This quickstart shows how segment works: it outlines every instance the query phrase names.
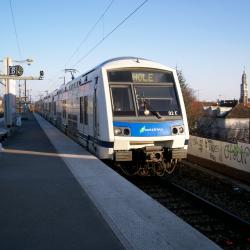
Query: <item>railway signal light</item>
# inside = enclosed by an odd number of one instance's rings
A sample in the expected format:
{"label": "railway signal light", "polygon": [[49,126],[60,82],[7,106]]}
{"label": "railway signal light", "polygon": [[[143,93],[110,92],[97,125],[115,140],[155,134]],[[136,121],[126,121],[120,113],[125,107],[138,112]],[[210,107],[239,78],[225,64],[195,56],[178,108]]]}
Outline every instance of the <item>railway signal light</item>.
{"label": "railway signal light", "polygon": [[40,77],[39,77],[41,81],[44,77],[44,71],[40,71]]}

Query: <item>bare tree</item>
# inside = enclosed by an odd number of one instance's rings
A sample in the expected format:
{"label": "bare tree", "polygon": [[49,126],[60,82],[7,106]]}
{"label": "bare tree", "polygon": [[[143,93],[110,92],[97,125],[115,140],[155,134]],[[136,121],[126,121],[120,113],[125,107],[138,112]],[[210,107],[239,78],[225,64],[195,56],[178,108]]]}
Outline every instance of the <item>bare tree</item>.
{"label": "bare tree", "polygon": [[183,96],[186,109],[189,126],[191,132],[194,132],[196,129],[196,124],[198,120],[201,115],[202,111],[202,107],[201,103],[198,102],[193,90],[186,81],[186,80],[181,70],[177,70],[177,74],[182,91]]}

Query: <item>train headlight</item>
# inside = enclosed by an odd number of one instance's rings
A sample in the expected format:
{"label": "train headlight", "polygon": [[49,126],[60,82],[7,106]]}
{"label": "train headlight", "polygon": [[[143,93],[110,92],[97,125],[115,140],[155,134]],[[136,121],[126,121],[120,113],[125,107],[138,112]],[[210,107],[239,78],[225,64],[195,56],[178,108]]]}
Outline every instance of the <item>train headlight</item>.
{"label": "train headlight", "polygon": [[126,136],[130,135],[130,129],[129,128],[125,128],[123,131],[123,134]]}
{"label": "train headlight", "polygon": [[126,128],[122,127],[114,127],[114,135],[117,136],[130,136],[131,134],[130,128],[124,127]]}
{"label": "train headlight", "polygon": [[114,135],[121,135],[122,133],[122,129],[117,127],[114,127]]}
{"label": "train headlight", "polygon": [[184,129],[181,125],[179,128],[179,132],[180,134],[184,133]]}
{"label": "train headlight", "polygon": [[178,129],[175,127],[173,127],[172,130],[172,134],[176,134],[174,135],[178,134]]}
{"label": "train headlight", "polygon": [[184,133],[184,127],[179,125],[175,126],[173,126],[172,129],[172,135],[180,135]]}

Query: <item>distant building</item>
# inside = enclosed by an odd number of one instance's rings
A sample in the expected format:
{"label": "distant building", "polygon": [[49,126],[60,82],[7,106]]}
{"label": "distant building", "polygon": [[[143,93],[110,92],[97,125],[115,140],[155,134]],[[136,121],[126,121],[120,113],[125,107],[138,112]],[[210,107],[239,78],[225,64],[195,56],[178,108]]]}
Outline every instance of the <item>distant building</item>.
{"label": "distant building", "polygon": [[221,107],[232,107],[236,106],[239,102],[238,100],[234,99],[232,100],[222,100],[218,101],[218,105]]}
{"label": "distant building", "polygon": [[[218,105],[207,106],[203,105],[203,114],[198,123],[198,135],[204,137],[231,142],[235,142],[239,141],[241,142],[250,143],[250,132],[249,134],[250,126],[250,106],[242,103],[233,102],[233,100],[229,100],[221,102],[222,106],[221,107],[219,102]],[[228,106],[225,104],[228,103]]]}
{"label": "distant building", "polygon": [[203,102],[203,116],[206,117],[223,117],[227,115],[232,109],[234,107],[239,103],[237,99],[236,101],[235,99],[233,100],[218,100],[217,103],[215,103]]}
{"label": "distant building", "polygon": [[248,102],[248,93],[247,78],[245,71],[244,69],[242,76],[242,81],[241,85],[240,98],[239,102],[245,104],[249,103]]}
{"label": "distant building", "polygon": [[248,94],[247,77],[244,69],[242,76],[241,88],[240,95],[240,100],[218,100],[217,103],[203,102],[202,104],[203,108],[203,112],[197,124],[195,132],[196,135],[203,137],[220,140],[232,142],[236,142],[238,141],[246,143],[250,143],[250,103],[248,98]]}

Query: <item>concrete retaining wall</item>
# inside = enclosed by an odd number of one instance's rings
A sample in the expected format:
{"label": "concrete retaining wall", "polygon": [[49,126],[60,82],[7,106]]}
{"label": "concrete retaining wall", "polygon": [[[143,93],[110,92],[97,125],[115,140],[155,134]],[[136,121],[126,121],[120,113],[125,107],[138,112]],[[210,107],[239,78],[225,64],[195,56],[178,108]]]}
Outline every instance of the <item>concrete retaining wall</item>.
{"label": "concrete retaining wall", "polygon": [[243,143],[239,143],[235,144],[214,140],[209,139],[195,136],[190,136],[190,140],[188,150],[188,154],[192,155],[219,163],[223,164],[236,169],[250,173],[250,144]]}

